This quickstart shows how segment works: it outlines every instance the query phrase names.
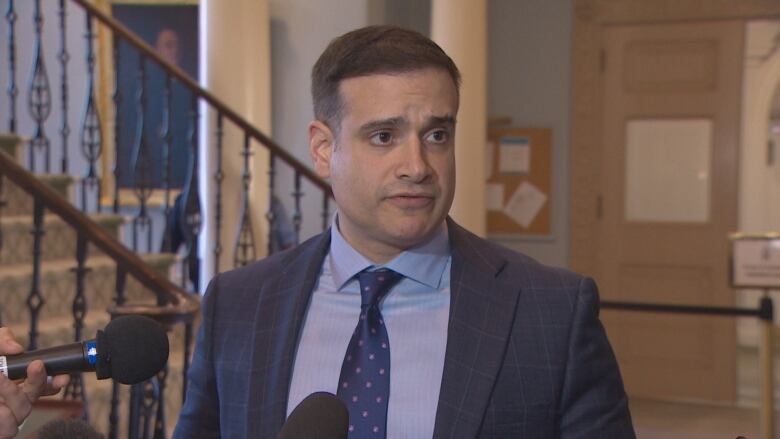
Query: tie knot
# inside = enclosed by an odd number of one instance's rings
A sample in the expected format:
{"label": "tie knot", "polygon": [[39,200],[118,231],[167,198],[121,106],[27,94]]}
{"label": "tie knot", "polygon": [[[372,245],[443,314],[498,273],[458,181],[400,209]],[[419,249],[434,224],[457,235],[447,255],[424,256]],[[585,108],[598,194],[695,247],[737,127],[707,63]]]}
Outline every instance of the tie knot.
{"label": "tie knot", "polygon": [[387,270],[381,271],[372,271],[374,272],[365,271],[358,274],[358,278],[360,286],[362,301],[361,306],[367,306],[377,305],[382,298],[403,276],[395,271]]}

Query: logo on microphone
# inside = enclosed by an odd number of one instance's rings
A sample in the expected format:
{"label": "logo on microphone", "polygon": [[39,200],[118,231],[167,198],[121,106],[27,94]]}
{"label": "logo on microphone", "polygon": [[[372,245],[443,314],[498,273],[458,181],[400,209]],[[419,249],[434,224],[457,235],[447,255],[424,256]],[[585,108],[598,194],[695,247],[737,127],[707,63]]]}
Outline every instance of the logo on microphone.
{"label": "logo on microphone", "polygon": [[0,356],[0,373],[6,376],[7,378],[8,374],[8,368],[6,358],[5,356]]}
{"label": "logo on microphone", "polygon": [[90,365],[96,364],[97,360],[97,354],[96,341],[93,340],[86,342],[87,359]]}

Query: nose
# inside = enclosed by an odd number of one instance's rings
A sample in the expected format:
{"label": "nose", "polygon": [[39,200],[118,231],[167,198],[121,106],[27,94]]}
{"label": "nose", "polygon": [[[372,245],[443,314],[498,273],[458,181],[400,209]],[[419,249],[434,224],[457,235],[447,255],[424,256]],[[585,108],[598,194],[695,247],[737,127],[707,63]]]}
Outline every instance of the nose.
{"label": "nose", "polygon": [[424,144],[415,135],[400,151],[402,155],[397,170],[397,177],[403,180],[415,183],[421,183],[427,180],[431,174],[431,169],[428,163]]}

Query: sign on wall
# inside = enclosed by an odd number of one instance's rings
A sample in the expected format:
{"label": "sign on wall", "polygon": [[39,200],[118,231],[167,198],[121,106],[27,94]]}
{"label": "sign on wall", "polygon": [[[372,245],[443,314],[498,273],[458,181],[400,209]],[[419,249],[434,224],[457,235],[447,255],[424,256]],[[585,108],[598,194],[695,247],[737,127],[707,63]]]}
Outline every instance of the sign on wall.
{"label": "sign on wall", "polygon": [[731,283],[733,288],[780,289],[780,234],[776,233],[760,234],[747,234],[737,233],[730,236],[732,243],[731,270]]}

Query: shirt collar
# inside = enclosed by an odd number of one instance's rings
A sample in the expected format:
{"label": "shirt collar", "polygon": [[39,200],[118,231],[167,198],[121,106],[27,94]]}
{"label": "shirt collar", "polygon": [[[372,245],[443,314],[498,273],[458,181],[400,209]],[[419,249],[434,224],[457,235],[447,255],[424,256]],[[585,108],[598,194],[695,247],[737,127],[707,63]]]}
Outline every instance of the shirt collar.
{"label": "shirt collar", "polygon": [[357,273],[367,269],[386,268],[397,272],[406,277],[436,289],[440,287],[443,274],[450,257],[449,239],[445,222],[433,237],[425,243],[417,247],[404,251],[386,264],[376,265],[357,251],[347,242],[338,230],[338,221],[337,215],[331,228],[331,238],[329,264],[335,283],[340,291]]}

